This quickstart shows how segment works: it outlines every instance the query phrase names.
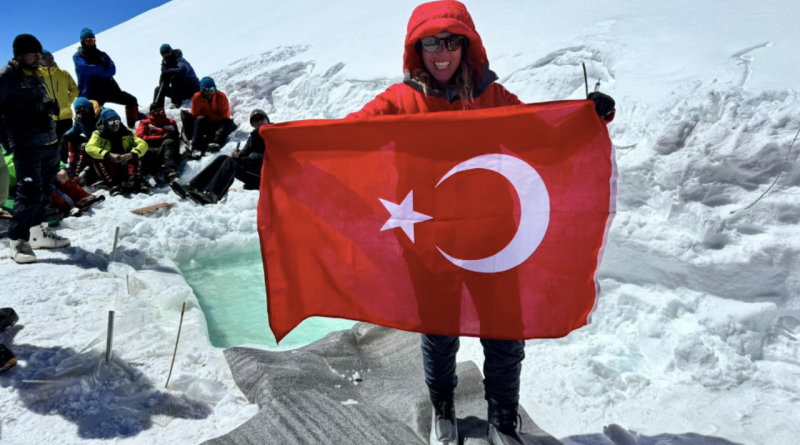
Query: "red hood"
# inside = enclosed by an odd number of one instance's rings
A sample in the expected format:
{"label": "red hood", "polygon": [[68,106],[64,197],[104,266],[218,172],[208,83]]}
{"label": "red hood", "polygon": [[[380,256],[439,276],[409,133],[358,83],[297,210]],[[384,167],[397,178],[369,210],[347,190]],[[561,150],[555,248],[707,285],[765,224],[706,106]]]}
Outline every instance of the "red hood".
{"label": "red hood", "polygon": [[424,67],[415,46],[419,39],[434,35],[445,30],[451,33],[467,36],[469,43],[467,56],[471,59],[476,69],[476,80],[481,78],[484,64],[488,61],[481,39],[475,28],[473,21],[467,9],[462,3],[452,0],[442,0],[423,4],[415,8],[408,23],[403,64],[404,74],[407,69],[412,74],[416,70]]}

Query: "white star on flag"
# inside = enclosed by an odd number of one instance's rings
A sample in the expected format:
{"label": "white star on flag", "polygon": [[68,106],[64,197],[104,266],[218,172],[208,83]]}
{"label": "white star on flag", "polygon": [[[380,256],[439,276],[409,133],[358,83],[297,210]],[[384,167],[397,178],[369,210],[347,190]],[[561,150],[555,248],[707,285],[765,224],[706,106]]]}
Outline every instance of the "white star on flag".
{"label": "white star on flag", "polygon": [[380,198],[379,199],[384,206],[389,212],[391,216],[381,229],[383,231],[400,227],[403,230],[413,243],[415,241],[414,232],[414,224],[432,219],[432,217],[413,210],[413,189],[399,205]]}

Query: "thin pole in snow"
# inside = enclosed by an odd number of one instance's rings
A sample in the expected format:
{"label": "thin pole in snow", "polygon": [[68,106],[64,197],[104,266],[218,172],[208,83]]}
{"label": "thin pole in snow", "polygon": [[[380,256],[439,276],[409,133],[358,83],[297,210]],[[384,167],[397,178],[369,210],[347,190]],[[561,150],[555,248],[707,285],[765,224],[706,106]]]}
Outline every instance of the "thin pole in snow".
{"label": "thin pole in snow", "polygon": [[115,312],[112,310],[110,310],[108,316],[107,344],[106,352],[105,357],[105,361],[106,363],[110,362],[112,354],[113,339],[114,321]]}
{"label": "thin pole in snow", "polygon": [[113,245],[112,253],[111,258],[111,262],[115,262],[119,236],[120,231],[120,227],[116,227]]}
{"label": "thin pole in snow", "polygon": [[182,324],[184,317],[186,302],[183,302],[179,327],[177,338],[172,361],[169,372],[167,381],[165,387],[167,390],[173,369],[176,357],[179,340],[182,327]]}
{"label": "thin pole in snow", "polygon": [[767,195],[777,182],[781,176],[784,170],[789,159],[790,154],[797,140],[800,135],[800,130],[798,130],[789,148],[785,159],[778,174],[775,179],[764,193],[748,206],[740,210],[735,210],[730,212],[731,215],[740,212],[748,210],[761,200],[765,196]]}
{"label": "thin pole in snow", "polygon": [[589,95],[588,84],[588,78],[586,66],[584,62],[582,62],[583,71],[584,75],[585,86],[586,94],[587,99]]}

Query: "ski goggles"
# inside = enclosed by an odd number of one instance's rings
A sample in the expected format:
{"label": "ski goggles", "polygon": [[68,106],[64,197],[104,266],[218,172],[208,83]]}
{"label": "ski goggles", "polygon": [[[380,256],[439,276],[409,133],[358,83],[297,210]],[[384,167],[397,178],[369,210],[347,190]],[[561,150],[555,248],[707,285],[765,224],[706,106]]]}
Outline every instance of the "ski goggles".
{"label": "ski goggles", "polygon": [[108,129],[114,132],[118,131],[121,125],[121,119],[116,118],[118,119],[113,119],[106,121],[106,125]]}
{"label": "ski goggles", "polygon": [[150,116],[154,117],[155,118],[162,118],[166,117],[166,115],[165,110],[161,109],[161,110],[150,111]]}
{"label": "ski goggles", "polygon": [[210,87],[206,88],[203,88],[202,91],[205,92],[215,92],[216,90],[216,88],[214,87]]}
{"label": "ski goggles", "polygon": [[96,38],[87,38],[83,40],[83,41],[87,43],[92,43],[92,44],[96,43]]}
{"label": "ski goggles", "polygon": [[451,52],[460,49],[466,40],[466,36],[451,34],[446,37],[440,38],[436,36],[432,36],[420,39],[421,47],[427,52],[432,53],[437,51],[440,46],[440,42],[444,42],[446,49]]}

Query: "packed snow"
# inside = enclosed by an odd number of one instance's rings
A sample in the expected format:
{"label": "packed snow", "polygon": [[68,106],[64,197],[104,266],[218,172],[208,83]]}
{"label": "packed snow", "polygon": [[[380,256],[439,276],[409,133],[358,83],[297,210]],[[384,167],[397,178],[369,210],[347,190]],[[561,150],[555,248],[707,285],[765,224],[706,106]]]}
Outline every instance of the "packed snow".
{"label": "packed snow", "polygon": [[[706,2],[633,2],[618,0],[592,3],[569,0],[551,3],[466,1],[500,82],[526,102],[582,98],[584,86],[580,63],[586,61],[590,82],[617,100],[617,118],[609,127],[619,166],[618,209],[600,273],[602,295],[592,324],[563,339],[528,341],[520,402],[543,429],[570,444],[700,444],[793,445],[800,436],[800,171],[796,164],[800,148],[795,146],[774,189],[753,207],[743,211],[767,189],[781,170],[800,123],[800,78],[795,71],[800,3],[793,0]],[[59,233],[73,240],[70,249],[38,253],[38,265],[17,265],[6,256],[1,257],[2,305],[16,308],[21,323],[2,339],[22,360],[15,371],[0,376],[0,436],[5,444],[74,443],[120,439],[120,443],[198,443],[232,430],[257,412],[236,387],[220,350],[211,347],[202,311],[174,263],[253,247],[256,242],[257,193],[236,188],[220,205],[205,207],[179,200],[164,188],[149,196],[115,197],[83,218],[63,220]],[[251,108],[264,108],[274,122],[315,118],[342,118],[402,78],[402,52],[406,23],[417,1],[262,2],[255,0],[175,0],[98,35],[98,46],[115,58],[118,83],[147,106],[158,78],[159,46],[164,42],[182,50],[200,76],[211,74],[230,100],[234,119],[242,124],[232,139],[244,140]],[[115,359],[103,364],[107,310],[116,310]],[[164,389],[183,301],[188,305],[170,389]],[[478,340],[463,340],[458,360],[484,361]],[[148,217],[132,215],[129,210],[162,202],[178,203],[173,209]],[[61,67],[71,68],[75,44],[54,54]],[[122,229],[117,263],[109,264],[115,226]],[[186,180],[211,159],[188,163]]]}

